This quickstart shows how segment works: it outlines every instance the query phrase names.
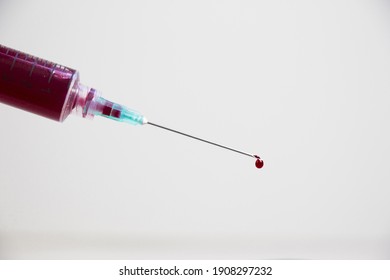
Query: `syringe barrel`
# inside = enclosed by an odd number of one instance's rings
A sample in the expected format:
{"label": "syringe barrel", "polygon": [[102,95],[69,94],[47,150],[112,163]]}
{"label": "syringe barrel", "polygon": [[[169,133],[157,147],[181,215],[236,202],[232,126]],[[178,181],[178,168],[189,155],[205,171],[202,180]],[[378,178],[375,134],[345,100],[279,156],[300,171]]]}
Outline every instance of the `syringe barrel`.
{"label": "syringe barrel", "polygon": [[43,116],[58,121],[63,121],[72,111],[77,95],[78,72],[75,70],[10,48],[0,45],[0,102]]}
{"label": "syringe barrel", "polygon": [[119,104],[104,99],[98,91],[92,88],[80,84],[78,71],[4,46],[0,44],[0,102],[61,122],[65,120],[72,112],[84,118],[92,118],[96,115],[119,121],[137,125],[147,123],[146,119],[140,114]]}

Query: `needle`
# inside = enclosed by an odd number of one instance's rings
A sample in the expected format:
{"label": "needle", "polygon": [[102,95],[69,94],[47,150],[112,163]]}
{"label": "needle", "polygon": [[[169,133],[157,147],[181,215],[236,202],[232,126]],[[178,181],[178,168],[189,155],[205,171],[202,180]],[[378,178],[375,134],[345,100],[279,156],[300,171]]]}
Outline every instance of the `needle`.
{"label": "needle", "polygon": [[147,124],[163,129],[179,134],[197,140],[213,145],[226,149],[231,151],[245,155],[253,158],[260,159],[257,155],[250,154],[242,151],[238,150],[213,142],[197,137],[181,132],[176,130],[159,125],[148,121]]}

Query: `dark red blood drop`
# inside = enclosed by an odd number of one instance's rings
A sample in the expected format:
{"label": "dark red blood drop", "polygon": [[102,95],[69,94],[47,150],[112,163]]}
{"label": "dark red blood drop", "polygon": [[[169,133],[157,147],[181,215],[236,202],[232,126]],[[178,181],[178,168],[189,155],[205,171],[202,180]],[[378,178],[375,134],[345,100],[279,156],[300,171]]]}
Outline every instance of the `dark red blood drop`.
{"label": "dark red blood drop", "polygon": [[257,159],[255,163],[255,166],[259,169],[263,167],[264,163],[262,159],[258,158]]}

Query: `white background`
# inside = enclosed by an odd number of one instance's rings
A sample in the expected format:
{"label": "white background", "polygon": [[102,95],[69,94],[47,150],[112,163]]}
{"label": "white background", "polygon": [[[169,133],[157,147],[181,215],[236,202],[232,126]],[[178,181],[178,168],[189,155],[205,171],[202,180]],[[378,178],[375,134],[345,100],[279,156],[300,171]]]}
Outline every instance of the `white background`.
{"label": "white background", "polygon": [[390,4],[386,1],[77,1],[40,1],[0,1],[0,43],[79,70],[82,82],[101,90],[107,99],[121,103],[144,113],[151,121],[259,155],[265,160],[264,169],[257,170],[252,159],[152,127],[134,127],[100,118],[90,121],[71,116],[61,124],[0,104],[0,259],[99,259],[122,258],[145,259],[185,258],[350,259],[390,259],[390,174],[389,170],[390,116]]}

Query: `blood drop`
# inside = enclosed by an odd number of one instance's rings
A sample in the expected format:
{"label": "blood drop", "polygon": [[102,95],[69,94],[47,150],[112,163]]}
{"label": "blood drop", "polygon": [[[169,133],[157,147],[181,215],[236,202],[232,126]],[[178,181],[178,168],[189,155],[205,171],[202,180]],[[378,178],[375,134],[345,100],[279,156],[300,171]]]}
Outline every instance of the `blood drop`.
{"label": "blood drop", "polygon": [[258,169],[260,169],[264,166],[264,162],[263,161],[259,156],[255,155],[253,156],[256,158],[255,165]]}

